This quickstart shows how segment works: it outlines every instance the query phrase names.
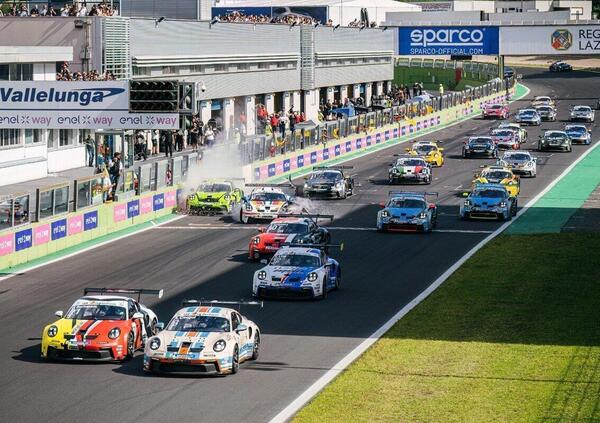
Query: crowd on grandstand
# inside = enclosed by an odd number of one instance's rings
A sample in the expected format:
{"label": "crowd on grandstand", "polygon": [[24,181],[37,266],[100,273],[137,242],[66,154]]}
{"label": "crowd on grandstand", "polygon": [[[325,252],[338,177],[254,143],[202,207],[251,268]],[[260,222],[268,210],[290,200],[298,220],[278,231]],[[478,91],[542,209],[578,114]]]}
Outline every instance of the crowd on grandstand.
{"label": "crowd on grandstand", "polygon": [[56,81],[93,81],[114,80],[116,79],[112,73],[108,71],[102,74],[98,73],[95,69],[88,72],[77,72],[79,71],[71,72],[68,62],[63,62],[62,66],[56,75]]}
{"label": "crowd on grandstand", "polygon": [[99,3],[89,6],[85,3],[74,2],[73,4],[66,3],[58,10],[52,5],[43,4],[39,7],[34,3],[29,9],[27,3],[13,3],[7,11],[4,12],[0,6],[0,16],[36,17],[39,16],[69,16],[73,17],[96,16],[118,16],[118,10],[107,3]]}

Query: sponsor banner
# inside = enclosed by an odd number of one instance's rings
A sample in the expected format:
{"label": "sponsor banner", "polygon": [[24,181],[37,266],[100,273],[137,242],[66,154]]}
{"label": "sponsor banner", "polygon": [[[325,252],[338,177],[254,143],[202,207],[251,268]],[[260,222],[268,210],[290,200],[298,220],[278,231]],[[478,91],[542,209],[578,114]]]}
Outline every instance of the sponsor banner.
{"label": "sponsor banner", "polygon": [[317,161],[317,152],[315,151],[310,153],[310,162],[311,164],[315,164]]}
{"label": "sponsor banner", "polygon": [[177,204],[176,197],[176,191],[165,192],[165,207],[173,207]]}
{"label": "sponsor banner", "polygon": [[291,163],[290,159],[285,159],[282,163],[282,168],[283,172],[289,172],[291,169]]}
{"label": "sponsor banner", "polygon": [[164,194],[162,193],[160,194],[155,194],[153,197],[153,210],[156,211],[163,209],[165,205],[164,204]]}
{"label": "sponsor banner", "polygon": [[359,138],[355,140],[356,149],[358,150],[358,149],[362,148],[362,140],[363,139]]}
{"label": "sponsor banner", "polygon": [[114,206],[113,213],[113,218],[114,222],[119,222],[123,221],[127,219],[127,208],[126,204],[117,204]]}
{"label": "sponsor banner", "polygon": [[382,135],[381,133],[377,133],[375,139],[376,137],[376,144],[381,142],[381,138],[382,140],[381,135]]}
{"label": "sponsor banner", "polygon": [[334,150],[334,154],[336,157],[340,155],[341,153],[341,145],[337,144],[339,145],[335,145]]}
{"label": "sponsor banner", "polygon": [[11,232],[11,234],[0,236],[0,256],[5,256],[3,255],[11,254],[14,250],[14,236]]}
{"label": "sponsor banner", "polygon": [[277,175],[282,174],[284,172],[283,167],[283,161],[280,161],[276,163],[276,167],[275,172]]}
{"label": "sponsor banner", "polygon": [[322,154],[322,159],[324,160],[328,160],[330,156],[330,152],[328,147],[327,147],[323,149]]}
{"label": "sponsor banner", "polygon": [[301,155],[296,158],[297,168],[300,168],[304,166],[304,155]]}
{"label": "sponsor banner", "polygon": [[[525,26],[513,27],[509,26],[500,28],[500,54],[521,55],[556,55],[560,56],[577,55],[600,55],[600,25],[563,25],[561,26]],[[522,40],[527,40],[526,44]]]}
{"label": "sponsor banner", "polygon": [[68,231],[69,235],[73,235],[79,233],[83,231],[83,215],[78,215],[76,216],[70,217],[68,220]]}
{"label": "sponsor banner", "polygon": [[403,55],[495,55],[499,53],[499,27],[487,26],[433,26],[431,27],[399,27],[399,39],[398,54]]}
{"label": "sponsor banner", "polygon": [[394,138],[398,138],[398,132],[399,134],[398,128],[394,128],[393,131],[393,136]]}
{"label": "sponsor banner", "polygon": [[153,201],[152,197],[148,196],[149,197],[145,197],[141,198],[140,203],[140,208],[141,214],[145,214],[153,211]]}
{"label": "sponsor banner", "polygon": [[323,151],[321,150],[317,150],[316,153],[317,158],[317,162],[319,162],[323,161]]}
{"label": "sponsor banner", "polygon": [[67,236],[67,219],[62,219],[51,223],[51,239],[53,240],[57,240]]}
{"label": "sponsor banner", "polygon": [[276,169],[275,164],[269,164],[267,168],[267,177],[270,177],[275,176],[276,172]]}
{"label": "sponsor banner", "polygon": [[50,224],[44,224],[34,228],[33,237],[34,235],[34,245],[42,245],[50,241],[50,235],[51,231]]}
{"label": "sponsor banner", "polygon": [[172,113],[137,113],[106,111],[77,111],[65,110],[49,111],[23,110],[19,111],[5,110],[0,107],[0,128],[8,129],[17,128],[40,129],[164,129],[177,129],[179,124],[179,115]]}
{"label": "sponsor banner", "polygon": [[84,231],[86,231],[94,229],[98,227],[98,211],[92,211],[84,214]]}
{"label": "sponsor banner", "polygon": [[345,152],[348,153],[352,151],[352,141],[347,141],[345,144]]}
{"label": "sponsor banner", "polygon": [[390,131],[388,130],[384,132],[384,137],[385,141],[389,141],[390,139]]}
{"label": "sponsor banner", "polygon": [[268,176],[268,166],[264,165],[260,167],[260,177],[263,178],[267,178]]}
{"label": "sponsor banner", "polygon": [[401,135],[404,136],[405,136],[407,132],[407,128],[406,126],[402,126],[401,129]]}
{"label": "sponsor banner", "polygon": [[371,146],[372,142],[372,138],[369,134],[366,138],[366,146]]}
{"label": "sponsor banner", "polygon": [[33,235],[31,227],[30,229],[26,229],[15,233],[15,251],[20,251],[31,247],[33,242]]}
{"label": "sponsor banner", "polygon": [[131,219],[132,218],[139,215],[140,213],[140,204],[138,199],[130,201],[127,204],[127,217]]}

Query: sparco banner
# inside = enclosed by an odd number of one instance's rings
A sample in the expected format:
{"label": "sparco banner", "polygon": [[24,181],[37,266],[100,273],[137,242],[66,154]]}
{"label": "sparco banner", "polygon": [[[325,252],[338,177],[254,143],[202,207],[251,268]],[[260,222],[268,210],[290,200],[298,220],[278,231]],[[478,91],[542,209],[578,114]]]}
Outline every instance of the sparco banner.
{"label": "sparco banner", "polygon": [[565,25],[563,26],[502,27],[500,31],[501,41],[500,54],[509,55],[555,55],[559,56],[578,55],[600,55],[600,25]]}
{"label": "sparco banner", "polygon": [[486,26],[484,27],[470,27],[403,27],[399,28],[399,47],[398,51],[400,55],[484,55],[488,54],[493,55],[499,53],[499,28]]}
{"label": "sparco banner", "polygon": [[148,113],[128,113],[129,101],[128,83],[121,81],[25,81],[21,82],[0,82],[0,128],[65,129],[177,129],[179,124],[178,114]]}

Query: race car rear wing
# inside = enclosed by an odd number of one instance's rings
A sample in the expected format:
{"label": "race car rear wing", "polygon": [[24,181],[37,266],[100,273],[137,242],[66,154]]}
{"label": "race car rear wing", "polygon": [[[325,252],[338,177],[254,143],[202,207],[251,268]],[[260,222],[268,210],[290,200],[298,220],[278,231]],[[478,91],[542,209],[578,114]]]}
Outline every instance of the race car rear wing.
{"label": "race car rear wing", "polygon": [[343,242],[339,244],[320,244],[298,243],[287,243],[285,242],[280,244],[281,247],[287,247],[310,248],[320,249],[329,248],[339,248],[341,252],[342,251],[344,250],[344,244]]}
{"label": "race car rear wing", "polygon": [[333,223],[334,215],[317,214],[303,213],[282,213],[277,215],[278,218],[284,218],[288,217],[293,218],[308,218],[316,222],[316,220],[321,219],[329,219],[331,223],[332,221]]}
{"label": "race car rear wing", "polygon": [[287,182],[283,183],[276,184],[256,183],[248,183],[244,185],[247,187],[270,187],[275,188],[275,187],[279,188],[284,187],[294,187],[292,183],[290,182]]}
{"label": "race car rear wing", "polygon": [[150,289],[144,289],[122,288],[84,288],[84,295],[93,294],[98,294],[102,295],[107,294],[117,294],[136,295],[139,302],[141,295],[157,295],[159,299],[163,297],[164,291],[163,289],[158,290]]}
{"label": "race car rear wing", "polygon": [[262,309],[264,305],[263,301],[251,301],[241,300],[237,301],[207,300],[202,299],[198,300],[192,299],[182,301],[182,307],[191,307],[207,305],[233,305],[238,306],[238,310],[242,305],[255,306],[260,306]]}
{"label": "race car rear wing", "polygon": [[324,170],[328,169],[339,170],[345,170],[354,169],[354,166],[348,166],[344,165],[336,166],[338,165],[335,165],[331,166],[315,166],[314,165],[313,170]]}
{"label": "race car rear wing", "polygon": [[431,192],[411,191],[389,191],[387,196],[398,195],[416,195],[425,197],[426,196],[433,196],[438,197],[440,193],[436,192]]}

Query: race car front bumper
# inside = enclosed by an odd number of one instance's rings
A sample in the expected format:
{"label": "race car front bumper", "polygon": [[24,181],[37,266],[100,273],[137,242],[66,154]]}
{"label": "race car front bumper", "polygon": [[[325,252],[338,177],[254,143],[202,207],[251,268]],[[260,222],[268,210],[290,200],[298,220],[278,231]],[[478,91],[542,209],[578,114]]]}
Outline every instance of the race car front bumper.
{"label": "race car front bumper", "polygon": [[242,212],[244,217],[246,217],[250,219],[261,220],[271,220],[277,218],[279,213],[278,211],[249,211],[245,210]]}
{"label": "race car front bumper", "polygon": [[97,362],[102,361],[116,361],[124,359],[124,352],[120,346],[119,347],[115,346],[105,347],[101,348],[88,346],[76,349],[72,348],[59,348],[52,346],[48,346],[45,357],[51,360],[78,361],[93,361]]}
{"label": "race car front bumper", "polygon": [[382,231],[387,232],[415,232],[424,231],[425,227],[427,223],[426,219],[417,218],[409,220],[403,220],[396,218],[383,218],[379,226],[380,226]]}
{"label": "race car front bumper", "polygon": [[218,359],[202,360],[171,359],[161,358],[152,358],[144,355],[144,371],[159,374],[186,374],[209,375],[214,375],[227,373],[226,369],[224,369]]}
{"label": "race car front bumper", "polygon": [[298,287],[276,286],[270,286],[258,286],[256,289],[255,296],[259,298],[288,299],[312,299],[316,297],[315,293],[312,287]]}
{"label": "race car front bumper", "polygon": [[466,149],[465,151],[465,155],[468,156],[486,156],[493,157],[494,155],[494,150],[478,149]]}
{"label": "race car front bumper", "polygon": [[313,197],[320,197],[324,198],[339,197],[341,196],[341,191],[336,190],[336,188],[332,186],[332,187],[320,189],[310,188],[304,188],[304,196]]}
{"label": "race car front bumper", "polygon": [[498,141],[497,146],[500,149],[518,149],[520,146],[520,144],[512,141]]}
{"label": "race car front bumper", "polygon": [[496,220],[501,218],[504,216],[505,210],[499,207],[488,208],[474,207],[470,207],[463,210],[461,214],[464,218],[471,219],[492,220]]}
{"label": "race car front bumper", "polygon": [[427,179],[428,175],[424,173],[405,173],[401,174],[399,173],[395,173],[389,174],[390,181],[395,182],[393,183],[404,181],[423,182]]}

